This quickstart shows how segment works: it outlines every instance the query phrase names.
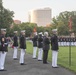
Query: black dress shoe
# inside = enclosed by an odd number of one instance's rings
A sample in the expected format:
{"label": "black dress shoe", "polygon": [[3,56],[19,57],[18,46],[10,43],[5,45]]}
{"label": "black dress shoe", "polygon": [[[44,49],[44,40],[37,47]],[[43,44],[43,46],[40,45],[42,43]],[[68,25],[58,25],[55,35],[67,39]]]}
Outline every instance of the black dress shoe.
{"label": "black dress shoe", "polygon": [[41,61],[43,60],[39,60],[37,61]]}
{"label": "black dress shoe", "polygon": [[6,71],[8,70],[2,69],[0,69],[0,71]]}
{"label": "black dress shoe", "polygon": [[14,58],[14,60],[18,60],[18,58]]}
{"label": "black dress shoe", "polygon": [[36,59],[38,58],[34,58],[32,59]]}
{"label": "black dress shoe", "polygon": [[42,63],[44,64],[48,64],[50,63],[44,62]]}
{"label": "black dress shoe", "polygon": [[25,63],[21,63],[20,65],[27,65]]}
{"label": "black dress shoe", "polygon": [[58,66],[54,67],[52,65],[52,68],[60,68]]}

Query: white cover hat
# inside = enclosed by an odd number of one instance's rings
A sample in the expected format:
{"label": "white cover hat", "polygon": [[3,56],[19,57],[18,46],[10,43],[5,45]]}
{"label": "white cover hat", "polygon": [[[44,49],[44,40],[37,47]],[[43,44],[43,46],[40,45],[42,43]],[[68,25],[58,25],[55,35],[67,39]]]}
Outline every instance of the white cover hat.
{"label": "white cover hat", "polygon": [[37,35],[37,32],[34,32],[35,35]]}
{"label": "white cover hat", "polygon": [[1,31],[6,31],[6,29],[4,28],[2,28]]}
{"label": "white cover hat", "polygon": [[56,32],[58,30],[56,29],[52,29],[53,32]]}
{"label": "white cover hat", "polygon": [[25,30],[20,31],[23,32],[25,32]]}
{"label": "white cover hat", "polygon": [[44,32],[44,35],[48,35],[48,32]]}
{"label": "white cover hat", "polygon": [[14,33],[17,33],[19,31],[14,31]]}
{"label": "white cover hat", "polygon": [[38,34],[42,34],[42,32],[41,32]]}

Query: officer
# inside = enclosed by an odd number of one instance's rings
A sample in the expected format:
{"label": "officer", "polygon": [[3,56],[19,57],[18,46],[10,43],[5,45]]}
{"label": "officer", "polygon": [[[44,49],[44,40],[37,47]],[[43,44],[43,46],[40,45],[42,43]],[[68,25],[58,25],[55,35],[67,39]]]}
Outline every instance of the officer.
{"label": "officer", "polygon": [[73,46],[75,46],[75,37],[73,37]]}
{"label": "officer", "polygon": [[74,44],[75,47],[75,37],[73,38]]}
{"label": "officer", "polygon": [[64,36],[62,36],[62,46],[64,46]]}
{"label": "officer", "polygon": [[48,52],[50,48],[50,40],[48,36],[48,32],[44,32],[43,45],[43,64],[48,64],[47,61],[48,56]]}
{"label": "officer", "polygon": [[23,30],[21,31],[20,42],[21,53],[20,56],[20,63],[21,65],[25,65],[24,60],[25,53],[26,49],[26,41],[25,34],[25,30]]}
{"label": "officer", "polygon": [[63,39],[64,45],[65,47],[66,45],[66,39],[65,35]]}
{"label": "officer", "polygon": [[60,41],[60,35],[58,38],[58,45],[61,46]]}
{"label": "officer", "polygon": [[58,50],[59,49],[58,46],[58,40],[57,33],[57,29],[54,29],[52,30],[53,34],[51,38],[51,43],[52,55],[52,66],[53,68],[57,68],[58,66],[57,67],[57,62]]}
{"label": "officer", "polygon": [[40,32],[38,38],[38,61],[41,61],[42,60],[43,50],[43,43],[42,32]]}
{"label": "officer", "polygon": [[67,35],[66,40],[66,46],[69,46],[69,37]]}
{"label": "officer", "polygon": [[37,32],[34,32],[34,36],[32,40],[33,42],[33,59],[36,59],[37,49],[37,43],[38,37]]}
{"label": "officer", "polygon": [[76,45],[76,36],[75,38],[75,47]]}
{"label": "officer", "polygon": [[63,46],[63,37],[61,35],[60,40],[61,46]]}
{"label": "officer", "polygon": [[1,31],[0,33],[0,51],[1,49]]}
{"label": "officer", "polygon": [[18,46],[18,42],[17,31],[14,31],[13,43],[14,48],[13,59],[16,60],[17,60],[17,56]]}
{"label": "officer", "polygon": [[4,69],[5,59],[6,55],[8,51],[8,47],[7,49],[8,45],[7,40],[5,36],[6,32],[6,29],[1,29],[0,44],[1,45],[0,54],[0,71],[7,71]]}

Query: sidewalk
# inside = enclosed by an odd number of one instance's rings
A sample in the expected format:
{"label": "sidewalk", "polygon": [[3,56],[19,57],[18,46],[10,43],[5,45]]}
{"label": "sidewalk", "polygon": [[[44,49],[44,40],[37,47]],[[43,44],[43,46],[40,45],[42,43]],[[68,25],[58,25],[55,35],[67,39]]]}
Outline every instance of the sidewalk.
{"label": "sidewalk", "polygon": [[[32,59],[32,55],[28,54],[25,55],[25,64],[27,64],[22,66],[19,64],[19,60],[15,60],[14,61],[12,57],[13,55],[13,50],[10,50],[7,54],[5,66],[5,70],[6,69],[8,70],[6,71],[1,72],[0,70],[0,75],[76,75],[76,74],[73,73],[68,70],[66,70],[66,69],[61,67],[57,68],[52,68],[51,63],[47,64],[43,64],[42,61],[37,61],[37,59]],[[18,59],[19,59],[19,55],[20,51],[18,53]]]}

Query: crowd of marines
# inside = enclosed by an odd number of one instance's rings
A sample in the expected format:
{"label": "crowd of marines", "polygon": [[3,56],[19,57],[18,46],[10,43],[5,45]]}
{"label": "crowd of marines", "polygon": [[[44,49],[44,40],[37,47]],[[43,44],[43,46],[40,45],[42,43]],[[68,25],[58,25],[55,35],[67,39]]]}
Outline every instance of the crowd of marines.
{"label": "crowd of marines", "polygon": [[[50,45],[51,43],[52,57],[52,67],[54,68],[58,68],[57,64],[57,60],[58,54],[59,46],[67,46],[71,45],[76,46],[76,38],[71,38],[69,41],[69,37],[67,38],[58,37],[57,34],[57,29],[53,29],[52,31],[52,35],[50,38],[48,32],[44,32],[44,35],[41,31],[40,33],[34,32],[34,36],[30,38],[32,40],[33,46],[33,54],[32,58],[34,59],[38,59],[38,61],[43,61],[43,64],[48,64],[47,60],[48,56],[48,53],[50,49]],[[17,34],[19,33],[17,32],[19,31],[14,31],[13,42],[12,41],[13,53],[13,58],[14,60],[18,60],[17,54],[18,50],[18,46],[20,48],[21,54],[20,52],[20,57],[19,61],[20,65],[25,65],[25,61],[24,61],[26,50],[27,50],[26,43],[25,30],[21,30],[19,38]],[[5,71],[4,65],[5,63],[5,58],[8,51],[8,46],[10,46],[10,43],[8,42],[9,40],[8,41],[6,36],[5,38],[6,33],[6,29],[1,28],[3,29],[1,29],[0,40],[0,71]],[[38,58],[37,55],[37,49],[38,51]],[[71,43],[72,44],[69,43],[70,41]]]}
{"label": "crowd of marines", "polygon": [[69,45],[73,46],[76,46],[76,37],[74,36],[62,36],[58,37],[58,42],[59,46],[71,46]]}

